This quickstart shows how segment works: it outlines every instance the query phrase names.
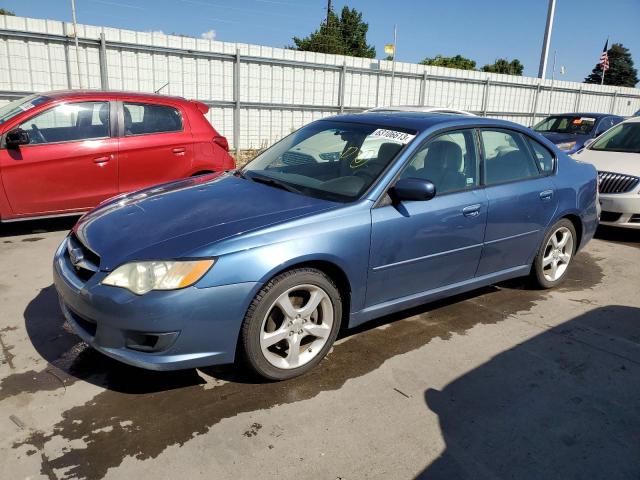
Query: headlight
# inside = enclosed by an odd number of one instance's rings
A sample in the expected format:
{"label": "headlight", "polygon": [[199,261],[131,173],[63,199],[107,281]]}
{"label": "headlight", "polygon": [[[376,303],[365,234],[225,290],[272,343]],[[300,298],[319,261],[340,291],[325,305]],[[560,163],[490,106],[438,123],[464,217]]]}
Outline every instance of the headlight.
{"label": "headlight", "polygon": [[556,146],[561,150],[567,151],[572,149],[575,147],[576,143],[576,141],[573,141],[569,142],[565,142],[557,144]]}
{"label": "headlight", "polygon": [[103,280],[101,284],[125,288],[136,294],[141,295],[152,290],[170,290],[183,288],[194,284],[211,268],[216,260],[198,260],[194,261],[151,261],[127,263],[117,268]]}

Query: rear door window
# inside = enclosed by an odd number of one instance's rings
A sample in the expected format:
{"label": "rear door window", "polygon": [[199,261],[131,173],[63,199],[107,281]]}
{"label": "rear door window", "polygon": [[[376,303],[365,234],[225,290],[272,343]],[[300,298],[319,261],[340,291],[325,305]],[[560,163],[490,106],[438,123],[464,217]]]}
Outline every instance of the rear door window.
{"label": "rear door window", "polygon": [[526,145],[524,138],[518,133],[506,130],[498,130],[482,129],[481,134],[484,156],[485,184],[491,185],[532,178],[539,176],[540,172]]}
{"label": "rear door window", "polygon": [[109,112],[109,102],[78,102],[60,104],[41,113],[22,123],[19,127],[29,133],[30,139],[30,144],[42,144],[85,140],[109,137],[110,133]]}
{"label": "rear door window", "polygon": [[125,136],[174,132],[183,131],[183,126],[182,115],[178,109],[170,106],[153,104],[124,102],[124,132]]}
{"label": "rear door window", "polygon": [[533,139],[527,138],[528,141],[536,158],[537,163],[541,171],[545,173],[549,173],[553,172],[554,168],[554,162],[555,160],[553,154],[545,147]]}

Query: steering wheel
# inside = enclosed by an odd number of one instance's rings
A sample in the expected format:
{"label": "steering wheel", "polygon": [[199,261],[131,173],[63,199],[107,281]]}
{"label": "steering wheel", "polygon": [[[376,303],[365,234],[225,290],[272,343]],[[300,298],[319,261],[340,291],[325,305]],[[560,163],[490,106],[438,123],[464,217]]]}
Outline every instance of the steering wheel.
{"label": "steering wheel", "polygon": [[32,123],[31,125],[32,131],[35,135],[35,139],[39,140],[38,141],[33,143],[46,143],[46,140],[40,129],[38,128],[36,124]]}

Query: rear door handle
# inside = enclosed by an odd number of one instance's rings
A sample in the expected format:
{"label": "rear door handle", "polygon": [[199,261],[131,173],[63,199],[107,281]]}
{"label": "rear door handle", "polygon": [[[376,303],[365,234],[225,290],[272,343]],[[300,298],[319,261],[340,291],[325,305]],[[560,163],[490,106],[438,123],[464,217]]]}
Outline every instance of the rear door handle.
{"label": "rear door handle", "polygon": [[540,199],[544,201],[547,201],[551,199],[553,195],[553,190],[547,190],[540,192],[539,197],[540,195]]}
{"label": "rear door handle", "polygon": [[473,217],[478,216],[480,212],[481,204],[475,204],[463,208],[462,212],[464,216],[469,217]]}
{"label": "rear door handle", "polygon": [[186,148],[184,147],[177,147],[172,149],[172,152],[177,155],[184,155]]}

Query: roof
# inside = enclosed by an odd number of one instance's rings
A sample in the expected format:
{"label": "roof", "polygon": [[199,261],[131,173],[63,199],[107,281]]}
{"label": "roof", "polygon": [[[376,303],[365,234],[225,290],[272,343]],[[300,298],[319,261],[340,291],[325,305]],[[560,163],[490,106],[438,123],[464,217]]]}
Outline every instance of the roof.
{"label": "roof", "polygon": [[347,122],[373,124],[387,127],[406,128],[404,129],[423,131],[428,129],[436,125],[446,123],[457,126],[475,125],[500,126],[519,129],[526,129],[521,125],[503,120],[476,116],[444,113],[424,112],[390,111],[373,111],[369,112],[346,114],[323,118],[323,120],[335,120]]}
{"label": "roof", "polygon": [[161,98],[166,99],[168,98],[176,100],[185,101],[186,99],[182,97],[164,95],[152,93],[125,91],[89,89],[84,90],[61,90],[45,92],[40,93],[40,95],[54,99],[60,99],[70,97],[94,96],[103,94],[106,95],[115,96],[120,95],[125,96],[147,98]]}
{"label": "roof", "polygon": [[601,118],[606,116],[610,116],[621,117],[620,115],[598,112],[569,112],[567,113],[557,113],[549,114],[544,118],[555,116],[579,116],[586,117]]}
{"label": "roof", "polygon": [[444,107],[415,106],[389,106],[375,107],[367,110],[367,112],[395,111],[404,111],[423,112],[446,113],[464,115],[476,115],[470,112],[462,110]]}

